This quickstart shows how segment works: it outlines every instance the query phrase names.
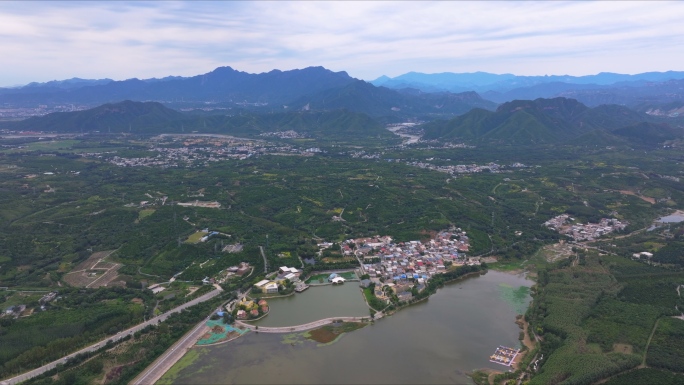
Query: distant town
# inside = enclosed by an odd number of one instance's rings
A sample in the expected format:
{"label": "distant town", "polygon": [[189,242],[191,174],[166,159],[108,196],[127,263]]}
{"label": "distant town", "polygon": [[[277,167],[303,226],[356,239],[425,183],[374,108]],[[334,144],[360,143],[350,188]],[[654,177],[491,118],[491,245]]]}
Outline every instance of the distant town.
{"label": "distant town", "polygon": [[629,224],[628,222],[619,220],[614,218],[603,218],[597,223],[589,223],[585,224],[579,223],[575,223],[575,219],[566,214],[562,214],[544,222],[545,226],[569,237],[576,241],[592,241],[604,235],[611,233],[615,231],[624,230]]}

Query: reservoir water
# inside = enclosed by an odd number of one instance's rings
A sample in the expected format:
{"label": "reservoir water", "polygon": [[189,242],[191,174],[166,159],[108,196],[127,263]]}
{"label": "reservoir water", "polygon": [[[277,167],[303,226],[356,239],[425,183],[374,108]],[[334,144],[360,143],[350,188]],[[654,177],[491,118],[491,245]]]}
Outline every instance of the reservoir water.
{"label": "reservoir water", "polygon": [[351,316],[370,317],[370,312],[362,296],[358,282],[348,282],[340,285],[313,286],[303,292],[285,298],[267,299],[270,308],[268,316],[254,323],[255,325],[272,327],[291,326],[303,324],[326,318],[345,316]]}
{"label": "reservoir water", "polygon": [[[353,383],[364,384],[434,383],[471,384],[472,380],[464,374],[478,368],[507,369],[503,366],[489,362],[488,358],[498,345],[520,348],[518,337],[520,329],[514,322],[516,314],[524,312],[530,302],[529,287],[533,283],[521,276],[492,271],[484,275],[473,277],[447,285],[426,301],[402,310],[365,328],[344,335],[337,341],[326,346],[312,341],[299,339],[293,344],[292,336],[249,332],[243,337],[229,343],[198,349],[188,366],[175,368],[159,382],[178,384],[280,383],[325,384]],[[294,301],[301,300],[313,309],[321,308],[321,319],[328,315],[319,298],[295,296]],[[342,287],[330,287],[330,291],[351,288],[361,295],[352,281]],[[308,320],[309,314],[304,318],[290,318],[294,323]],[[285,322],[285,318],[278,318],[274,324]],[[270,314],[266,319],[276,315],[273,306]]]}
{"label": "reservoir water", "polygon": [[664,223],[678,223],[684,221],[684,215],[682,214],[676,213],[678,214],[674,214],[662,217],[657,220],[657,222]]}

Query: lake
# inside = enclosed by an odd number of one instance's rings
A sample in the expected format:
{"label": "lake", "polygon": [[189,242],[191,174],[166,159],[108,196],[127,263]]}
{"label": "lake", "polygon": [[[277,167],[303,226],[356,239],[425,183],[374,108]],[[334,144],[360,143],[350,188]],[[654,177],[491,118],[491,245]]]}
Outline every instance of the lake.
{"label": "lake", "polygon": [[[320,346],[315,342],[280,334],[250,333],[230,343],[199,349],[195,360],[184,368],[177,367],[173,376],[165,376],[160,382],[178,384],[284,383],[321,384],[352,383],[365,384],[433,383],[472,384],[465,373],[480,368],[507,369],[507,367],[489,362],[488,358],[498,345],[520,348],[518,337],[520,329],[514,322],[516,314],[524,312],[530,302],[529,287],[533,283],[522,276],[492,271],[482,276],[472,277],[448,285],[440,290],[427,301],[411,306],[362,329],[343,335],[336,343]],[[306,296],[294,296],[293,300],[306,302]],[[330,287],[330,294],[341,294],[334,291],[343,287]],[[321,306],[321,302],[311,302],[312,308]],[[357,290],[356,285],[347,285]],[[300,322],[299,318],[291,319]]]}

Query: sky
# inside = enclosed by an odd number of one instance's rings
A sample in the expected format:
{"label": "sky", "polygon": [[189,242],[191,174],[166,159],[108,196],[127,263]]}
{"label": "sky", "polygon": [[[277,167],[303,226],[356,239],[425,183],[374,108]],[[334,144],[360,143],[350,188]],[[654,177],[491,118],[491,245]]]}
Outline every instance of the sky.
{"label": "sky", "polygon": [[222,65],[250,73],[320,66],[366,80],[372,80],[382,75],[393,77],[412,71],[427,73],[480,71],[521,75],[587,75],[602,72],[635,73],[684,69],[684,2],[621,1],[439,1],[435,2],[305,1],[300,2],[238,1],[84,1],[78,2],[0,1],[0,87],[77,77],[91,79],[110,78],[116,80],[204,74]]}

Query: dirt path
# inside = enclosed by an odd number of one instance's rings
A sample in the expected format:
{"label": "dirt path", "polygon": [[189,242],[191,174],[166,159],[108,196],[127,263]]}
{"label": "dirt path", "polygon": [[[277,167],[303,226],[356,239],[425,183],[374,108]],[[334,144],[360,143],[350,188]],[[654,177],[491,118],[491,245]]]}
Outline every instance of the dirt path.
{"label": "dirt path", "polygon": [[660,319],[658,319],[655,324],[649,337],[645,348],[643,358],[641,364],[634,368],[629,369],[625,371],[619,372],[614,374],[595,383],[597,385],[602,384],[607,382],[613,378],[623,374],[628,373],[632,371],[648,367],[646,364],[646,360],[648,349],[650,345],[653,336],[656,330],[659,323]]}
{"label": "dirt path", "polygon": [[648,351],[651,341],[659,323],[660,319],[658,319],[655,324],[649,337],[646,346],[644,350],[644,355],[642,361],[638,368],[643,368],[647,367],[646,363],[646,359]]}
{"label": "dirt path", "polygon": [[529,351],[532,351],[535,347],[535,343],[530,339],[528,331],[529,325],[528,321],[523,320],[523,326],[524,338],[522,342],[527,347]]}

